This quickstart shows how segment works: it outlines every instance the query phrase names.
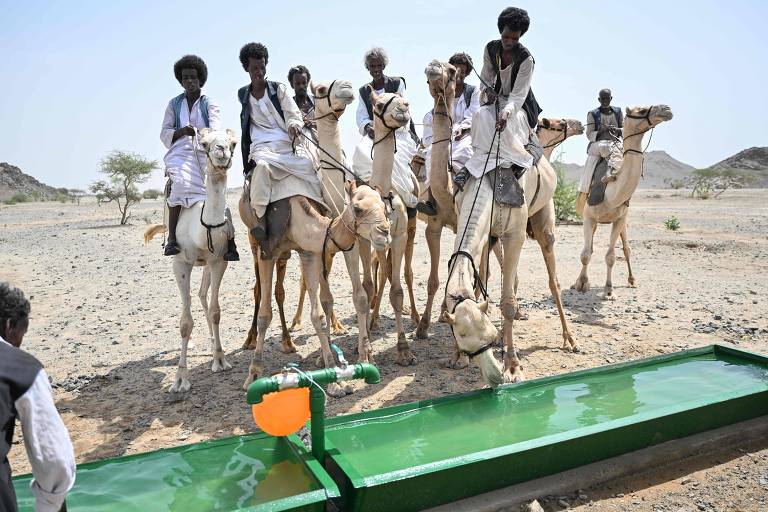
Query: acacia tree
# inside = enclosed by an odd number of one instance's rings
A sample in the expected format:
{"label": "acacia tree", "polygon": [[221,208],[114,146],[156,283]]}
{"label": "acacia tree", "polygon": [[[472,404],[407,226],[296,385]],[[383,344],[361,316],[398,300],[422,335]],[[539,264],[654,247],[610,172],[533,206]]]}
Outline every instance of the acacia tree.
{"label": "acacia tree", "polygon": [[150,176],[153,170],[158,167],[157,161],[147,159],[139,154],[120,151],[113,151],[102,160],[100,172],[108,176],[108,181],[102,180],[96,181],[90,186],[90,190],[96,197],[98,204],[116,202],[121,215],[120,225],[125,225],[130,216],[129,208],[140,201],[142,197],[137,188],[137,184],[144,183]]}
{"label": "acacia tree", "polygon": [[718,197],[729,188],[742,188],[750,184],[755,179],[752,175],[740,169],[724,168],[709,168],[693,170],[693,175],[688,179],[691,187],[691,197],[698,197],[702,199],[707,199],[710,197]]}
{"label": "acacia tree", "polygon": [[81,199],[86,196],[86,191],[81,189],[69,189],[69,194],[77,204],[79,207]]}

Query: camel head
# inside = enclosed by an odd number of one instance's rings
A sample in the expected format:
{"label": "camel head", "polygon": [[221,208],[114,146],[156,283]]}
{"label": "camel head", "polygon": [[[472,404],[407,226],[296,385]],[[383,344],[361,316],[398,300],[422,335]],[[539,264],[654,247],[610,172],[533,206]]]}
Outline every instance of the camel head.
{"label": "camel head", "polygon": [[386,214],[386,208],[379,191],[373,189],[367,185],[357,185],[355,181],[351,181],[346,184],[346,190],[350,200],[349,204],[354,218],[354,230],[356,235],[369,241],[376,250],[386,250],[391,242],[390,229],[390,223]]}
{"label": "camel head", "polygon": [[452,64],[439,61],[435,59],[426,67],[425,72],[431,96],[436,100],[450,92],[451,97],[455,97],[455,87],[457,70]]}
{"label": "camel head", "polygon": [[498,331],[487,315],[488,307],[488,301],[478,303],[470,299],[465,299],[458,303],[453,313],[444,312],[441,318],[451,326],[458,348],[463,354],[471,355],[486,347],[490,347],[471,357],[478,365],[485,382],[493,388],[503,383],[503,369],[500,363],[494,358],[492,347],[498,337]]}
{"label": "camel head", "polygon": [[584,133],[584,125],[579,121],[574,119],[548,118],[541,118],[538,123],[537,130],[537,135],[541,144],[545,149],[550,148],[552,149],[570,137],[576,135],[580,135]]}
{"label": "camel head", "polygon": [[327,117],[335,117],[337,121],[345,110],[347,106],[351,104],[355,98],[354,90],[351,82],[344,80],[313,82],[309,85],[315,98],[315,119],[319,119]]}
{"label": "camel head", "polygon": [[646,131],[656,126],[661,123],[672,119],[673,113],[668,105],[660,104],[649,106],[627,107],[625,112],[624,127],[624,136],[625,140],[630,135]]}
{"label": "camel head", "polygon": [[209,164],[209,172],[216,174],[214,170],[218,170],[220,174],[226,175],[226,172],[231,166],[234,149],[237,143],[237,137],[234,131],[230,129],[222,130],[212,130],[209,128],[202,128],[198,133],[200,145],[206,153]]}
{"label": "camel head", "polygon": [[384,93],[377,95],[375,91],[371,91],[371,97],[374,114],[385,126],[392,130],[399,128],[408,124],[410,120],[409,103],[405,98],[395,93]]}

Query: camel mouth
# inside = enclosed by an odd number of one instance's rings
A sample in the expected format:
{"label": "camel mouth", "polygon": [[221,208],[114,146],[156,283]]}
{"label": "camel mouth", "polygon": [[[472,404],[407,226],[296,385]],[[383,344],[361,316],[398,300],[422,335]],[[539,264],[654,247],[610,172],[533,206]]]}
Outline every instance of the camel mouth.
{"label": "camel mouth", "polygon": [[656,114],[655,118],[656,117],[662,121],[668,121],[672,119],[673,118],[673,114],[671,110],[661,110]]}

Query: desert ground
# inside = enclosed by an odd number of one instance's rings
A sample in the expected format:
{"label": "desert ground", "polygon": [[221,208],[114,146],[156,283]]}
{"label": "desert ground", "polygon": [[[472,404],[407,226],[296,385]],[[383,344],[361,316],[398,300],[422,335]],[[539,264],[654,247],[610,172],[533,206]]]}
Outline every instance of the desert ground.
{"label": "desert ground", "polygon": [[[190,351],[191,391],[180,397],[167,392],[178,362],[180,301],[169,258],[163,257],[159,240],[143,246],[142,234],[147,224],[161,221],[162,202],[145,200],[135,208],[129,226],[117,226],[118,212],[114,205],[41,203],[0,206],[0,279],[22,288],[33,303],[31,325],[23,347],[44,362],[54,387],[58,407],[73,439],[78,463],[253,431],[255,427],[242,389],[251,353],[240,348],[250,325],[252,309],[253,261],[246,242],[246,229],[237,217],[237,194],[230,194],[242,261],[230,264],[222,283],[222,339],[232,370],[213,375],[205,319],[196,298],[193,302],[194,329]],[[520,265],[520,300],[530,319],[515,324],[516,343],[528,379],[715,343],[731,343],[741,348],[768,354],[768,190],[730,190],[717,199],[693,200],[683,191],[640,190],[632,200],[629,231],[637,288],[628,288],[626,266],[620,250],[614,271],[615,301],[601,299],[609,227],[599,227],[590,272],[592,289],[584,295],[569,289],[579,273],[582,226],[564,225],[557,227],[557,265],[568,319],[582,352],[564,352],[556,310],[549,293],[544,264],[536,242],[526,241]],[[672,461],[668,466],[565,496],[541,496],[544,509],[671,511],[768,509],[768,439],[750,440],[692,460]],[[381,326],[372,344],[383,381],[376,386],[355,383],[355,393],[328,403],[327,414],[336,415],[476,389],[483,385],[477,367],[453,371],[442,366],[453,345],[448,325],[435,323],[427,340],[411,340],[419,364],[411,367],[395,366],[394,316],[385,298]],[[302,329],[293,334],[299,352],[285,356],[279,349],[279,322],[275,313],[264,353],[272,372],[292,361],[311,369],[320,347],[311,327],[307,303]],[[350,332],[335,339],[352,361],[357,337],[350,290],[342,260],[337,262],[331,276],[337,314]],[[413,265],[418,310],[425,301],[429,258],[420,223]],[[288,264],[286,309],[290,319],[295,311],[299,273],[295,255]],[[16,475],[29,470],[21,438],[9,455]],[[454,236],[445,230],[442,241],[441,270],[451,252]],[[494,262],[490,289],[492,300],[499,300],[500,284],[498,267]],[[664,220],[677,216],[681,227],[676,233],[665,228]],[[199,285],[201,270],[193,275],[193,291]],[[500,325],[501,315],[497,308],[491,318]],[[438,294],[433,318],[438,317],[440,298]],[[415,328],[406,316],[407,330]]]}

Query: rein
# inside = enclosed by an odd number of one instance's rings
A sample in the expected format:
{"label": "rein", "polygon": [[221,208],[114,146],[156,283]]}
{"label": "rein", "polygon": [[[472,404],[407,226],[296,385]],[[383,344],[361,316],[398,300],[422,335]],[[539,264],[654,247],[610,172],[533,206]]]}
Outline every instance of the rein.
{"label": "rein", "polygon": [[204,201],[201,210],[200,219],[200,223],[206,228],[207,242],[209,252],[213,254],[214,253],[214,249],[212,237],[212,230],[225,226],[227,221],[225,216],[224,221],[218,224],[206,224],[203,219],[205,205]]}

